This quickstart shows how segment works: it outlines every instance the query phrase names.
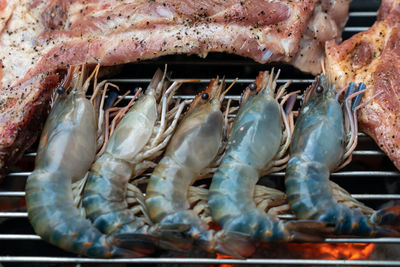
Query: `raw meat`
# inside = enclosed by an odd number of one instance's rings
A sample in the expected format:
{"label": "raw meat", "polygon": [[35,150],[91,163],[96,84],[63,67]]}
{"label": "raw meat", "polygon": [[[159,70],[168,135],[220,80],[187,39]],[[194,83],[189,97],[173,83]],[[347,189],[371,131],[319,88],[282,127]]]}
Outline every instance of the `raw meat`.
{"label": "raw meat", "polygon": [[359,111],[359,124],[361,129],[375,140],[380,147],[389,157],[398,169],[400,169],[400,56],[400,0],[383,0],[380,8],[378,12],[378,21],[369,29],[364,32],[356,34],[351,38],[338,45],[331,41],[327,43],[326,50],[327,59],[326,64],[327,70],[339,87],[344,87],[351,81],[367,83],[367,90],[363,98],[365,102],[376,94],[379,93],[370,103]]}

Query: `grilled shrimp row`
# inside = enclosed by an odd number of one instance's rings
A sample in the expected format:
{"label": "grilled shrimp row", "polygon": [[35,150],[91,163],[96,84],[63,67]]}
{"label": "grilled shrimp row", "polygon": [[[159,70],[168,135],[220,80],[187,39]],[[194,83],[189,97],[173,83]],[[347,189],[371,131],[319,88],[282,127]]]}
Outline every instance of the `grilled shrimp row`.
{"label": "grilled shrimp row", "polygon": [[[301,241],[316,240],[327,234],[352,234],[364,236],[399,235],[399,208],[392,208],[375,212],[349,197],[348,193],[329,181],[329,173],[349,163],[357,141],[357,111],[362,93],[362,84],[357,88],[353,83],[340,94],[323,73],[305,93],[304,104],[294,125],[292,108],[296,95],[285,92],[290,83],[277,87],[278,73],[261,72],[254,83],[250,84],[243,93],[239,110],[232,124],[228,123],[229,104],[223,115],[222,101],[227,91],[224,80],[212,79],[207,89],[193,100],[183,116],[183,111],[189,102],[173,99],[174,93],[185,80],[169,83],[165,71],[158,70],[144,93],[139,89],[127,107],[117,108],[109,95],[106,105],[104,98],[110,85],[104,81],[98,84],[95,77],[93,98],[90,102],[85,96],[91,80],[97,74],[98,68],[85,80],[85,67],[71,67],[65,79],[56,92],[54,104],[47,120],[41,137],[34,170],[27,180],[26,189],[28,217],[36,233],[45,240],[65,250],[90,257],[139,257],[154,252],[158,247],[186,252],[194,246],[210,252],[219,252],[238,257],[248,257],[264,242]],[[285,193],[256,184],[262,176],[286,168],[286,190],[288,204],[299,220],[281,221],[271,212],[265,211],[272,202],[285,202]],[[212,178],[209,190],[193,186],[196,182],[205,178]],[[146,194],[141,192],[140,183],[147,183]],[[210,227],[210,221],[215,222],[221,230]],[[349,201],[345,204],[337,202],[343,196]],[[142,176],[148,170],[153,170],[151,174]]]}

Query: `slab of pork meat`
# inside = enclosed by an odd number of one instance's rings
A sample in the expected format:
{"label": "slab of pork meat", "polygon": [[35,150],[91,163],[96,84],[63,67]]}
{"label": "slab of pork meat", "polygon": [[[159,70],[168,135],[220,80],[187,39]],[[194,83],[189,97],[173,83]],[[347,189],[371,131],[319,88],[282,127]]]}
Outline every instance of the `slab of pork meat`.
{"label": "slab of pork meat", "polygon": [[333,42],[328,42],[326,48],[327,60],[326,64],[328,72],[332,74],[332,77],[340,87],[344,87],[351,81],[366,83],[368,89],[363,99],[366,101],[379,92],[380,94],[376,97],[366,106],[359,111],[359,124],[362,130],[372,137],[393,162],[398,169],[400,169],[400,56],[400,0],[383,0],[380,8],[378,12],[378,20],[371,28],[364,32],[358,34],[338,45]]}
{"label": "slab of pork meat", "polygon": [[[277,1],[263,0],[214,0],[196,1],[174,0],[139,0],[135,1],[121,0],[0,0],[0,170],[4,170],[4,166],[18,158],[24,150],[30,146],[39,132],[49,106],[49,101],[52,91],[62,77],[59,73],[70,65],[85,63],[93,64],[112,65],[148,59],[170,54],[197,54],[204,57],[210,52],[227,52],[251,58],[261,63],[276,61],[290,62],[300,69],[317,74],[320,70],[321,47],[326,39],[339,38],[343,25],[346,20],[349,0],[318,0]],[[302,55],[296,56],[301,40]],[[327,27],[321,25],[326,22]],[[311,55],[315,49],[315,56]]]}

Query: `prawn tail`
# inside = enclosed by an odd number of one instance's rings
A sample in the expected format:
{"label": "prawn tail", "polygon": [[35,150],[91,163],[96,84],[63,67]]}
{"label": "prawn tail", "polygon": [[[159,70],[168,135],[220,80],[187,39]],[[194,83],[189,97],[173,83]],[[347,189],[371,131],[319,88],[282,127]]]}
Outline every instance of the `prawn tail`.
{"label": "prawn tail", "polygon": [[381,209],[376,211],[371,215],[370,220],[373,224],[377,225],[377,233],[375,233],[379,236],[400,236],[400,206],[393,206],[395,207],[384,208],[386,209]]}
{"label": "prawn tail", "polygon": [[253,237],[247,234],[238,232],[228,231],[222,230],[216,233],[215,244],[214,246],[216,251],[223,254],[229,255],[236,258],[241,259],[248,257],[254,254],[258,246],[259,242]]}
{"label": "prawn tail", "polygon": [[151,254],[156,250],[158,246],[159,240],[156,236],[150,234],[134,233],[126,233],[122,234],[116,234],[112,236],[112,243],[116,248],[114,252],[114,256],[127,257],[142,257]]}
{"label": "prawn tail", "polygon": [[335,225],[331,223],[321,222],[310,220],[298,220],[296,221],[290,221],[286,223],[286,227],[291,236],[290,239],[293,241],[306,241],[304,242],[322,241],[325,236],[333,234],[335,230]]}
{"label": "prawn tail", "polygon": [[191,226],[187,224],[161,224],[156,226],[156,229],[152,233],[159,238],[159,246],[164,249],[177,251],[182,252],[189,250],[191,248],[194,241],[194,237],[188,232],[190,230]]}

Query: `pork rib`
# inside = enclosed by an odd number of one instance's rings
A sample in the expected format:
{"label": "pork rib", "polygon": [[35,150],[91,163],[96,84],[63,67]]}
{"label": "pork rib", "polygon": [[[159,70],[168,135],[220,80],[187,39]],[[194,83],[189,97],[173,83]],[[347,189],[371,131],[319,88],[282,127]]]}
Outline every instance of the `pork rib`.
{"label": "pork rib", "polygon": [[371,28],[364,32],[358,34],[338,45],[333,42],[327,43],[326,49],[327,59],[326,63],[327,69],[339,87],[344,87],[351,81],[366,83],[368,89],[363,98],[365,101],[379,93],[369,104],[360,110],[359,115],[359,124],[362,130],[372,137],[380,147],[389,157],[398,169],[400,169],[400,56],[400,0],[383,0],[380,8],[378,12],[378,20]]}
{"label": "pork rib", "polygon": [[[153,58],[170,54],[197,54],[204,57],[210,52],[227,52],[251,58],[262,63],[277,61],[289,62],[301,69],[315,73],[320,72],[319,61],[322,53],[318,53],[311,61],[309,56],[296,56],[301,40],[303,47],[315,47],[319,52],[326,38],[338,38],[346,20],[349,0],[334,1],[326,0],[260,0],[213,0],[197,1],[175,0],[20,0],[0,0],[0,125],[0,170],[9,162],[18,157],[34,140],[40,129],[40,120],[44,120],[49,101],[51,89],[57,84],[60,70],[65,70],[68,66],[82,63],[112,65]],[[327,22],[334,31],[321,28],[321,21]],[[345,4],[345,9],[335,3]],[[324,12],[323,18],[318,14]],[[319,36],[325,36],[319,41]]]}

